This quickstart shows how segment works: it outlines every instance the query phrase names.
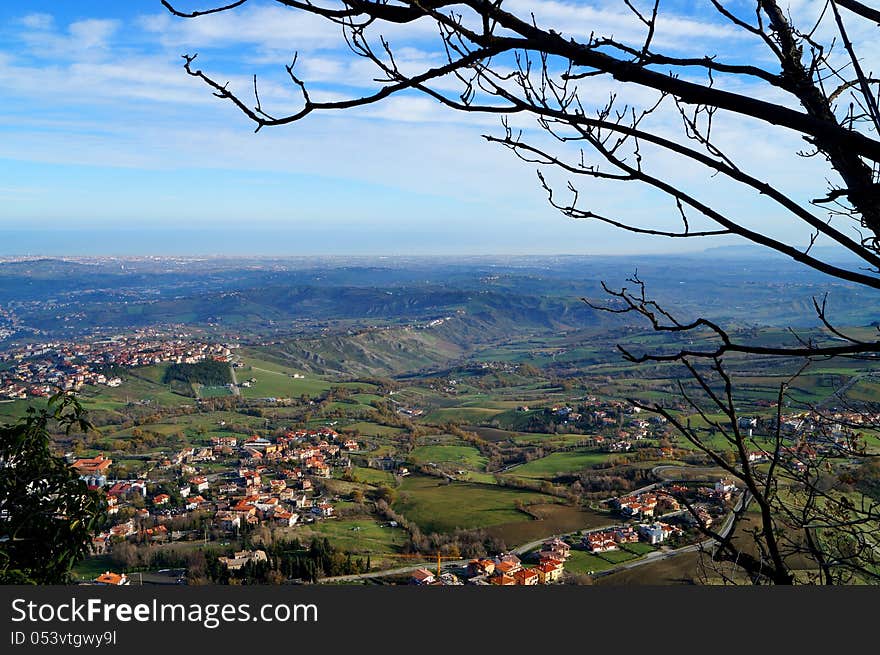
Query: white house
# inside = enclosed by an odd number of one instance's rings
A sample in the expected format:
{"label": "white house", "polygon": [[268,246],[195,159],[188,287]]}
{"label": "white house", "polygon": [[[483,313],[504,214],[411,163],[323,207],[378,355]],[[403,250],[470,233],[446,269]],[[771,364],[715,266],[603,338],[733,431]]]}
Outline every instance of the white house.
{"label": "white house", "polygon": [[669,532],[666,527],[659,523],[655,523],[651,524],[645,524],[639,525],[638,530],[641,537],[650,544],[655,545],[663,542],[669,537]]}

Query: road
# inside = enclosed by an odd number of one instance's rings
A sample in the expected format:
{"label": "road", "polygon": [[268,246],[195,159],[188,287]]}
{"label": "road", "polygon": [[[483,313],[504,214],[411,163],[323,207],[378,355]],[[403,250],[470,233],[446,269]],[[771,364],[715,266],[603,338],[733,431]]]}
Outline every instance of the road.
{"label": "road", "polygon": [[[400,575],[413,572],[419,569],[424,568],[433,569],[431,557],[427,556],[424,563],[399,568],[361,574],[348,575],[320,578],[319,583],[348,582],[373,578]],[[468,565],[469,559],[455,561],[444,563],[443,566],[462,567]],[[436,558],[433,564],[436,567]]]}
{"label": "road", "polygon": [[868,378],[875,377],[875,372],[871,371],[872,372],[859,373],[851,377],[846,383],[824,399],[816,404],[817,409],[829,404],[834,401],[841,399],[855,384],[867,377]]}
{"label": "road", "polygon": [[286,378],[290,376],[288,374],[278,371],[260,368],[255,366],[250,365],[250,369],[257,371],[278,375]]}
{"label": "road", "polygon": [[234,396],[240,396],[240,389],[239,389],[235,367],[230,362],[230,370],[232,381],[232,392]]}
{"label": "road", "polygon": [[668,477],[663,474],[669,470],[680,470],[685,469],[690,472],[701,473],[710,473],[717,474],[722,471],[718,466],[710,467],[701,467],[686,465],[659,465],[652,468],[652,474],[664,481],[669,481],[677,478],[674,477]]}

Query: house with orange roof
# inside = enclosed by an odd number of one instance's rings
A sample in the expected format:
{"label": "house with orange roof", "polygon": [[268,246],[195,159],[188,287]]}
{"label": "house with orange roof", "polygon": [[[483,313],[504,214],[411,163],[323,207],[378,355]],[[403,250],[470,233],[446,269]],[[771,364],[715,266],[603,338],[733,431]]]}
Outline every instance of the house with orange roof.
{"label": "house with orange roof", "polygon": [[505,574],[501,574],[489,578],[491,584],[502,586],[513,586],[517,584],[516,580],[513,576]]}
{"label": "house with orange roof", "polygon": [[231,512],[232,511],[244,517],[254,515],[256,511],[256,506],[253,504],[244,500],[240,500],[231,508]]}
{"label": "house with orange roof", "polygon": [[542,551],[559,551],[567,554],[570,551],[571,547],[568,543],[558,538],[554,538],[544,542],[542,546]]}
{"label": "house with orange roof", "polygon": [[533,569],[522,568],[514,573],[513,576],[517,584],[525,586],[537,585],[539,582],[539,575],[537,571]]}
{"label": "house with orange roof", "polygon": [[312,512],[317,514],[323,517],[329,517],[333,515],[334,511],[333,506],[326,502],[320,504],[316,507],[312,508]]}
{"label": "house with orange roof", "polygon": [[232,531],[240,529],[241,525],[241,519],[239,515],[233,512],[226,511],[222,511],[215,514],[215,519],[222,529],[225,530]]}
{"label": "house with orange roof", "polygon": [[618,543],[613,539],[613,534],[607,531],[600,531],[586,534],[583,538],[584,545],[592,552],[604,552],[618,549]]}
{"label": "house with orange roof", "polygon": [[129,585],[129,580],[125,574],[118,574],[108,571],[98,576],[94,581],[96,584],[111,586],[120,586]]}
{"label": "house with orange roof", "polygon": [[149,541],[166,541],[168,538],[168,528],[164,525],[158,525],[151,528],[145,529],[143,532],[145,539]]}
{"label": "house with orange roof", "polygon": [[562,562],[554,560],[539,565],[535,570],[539,577],[539,582],[542,584],[550,584],[559,580],[562,576],[564,570]]}
{"label": "house with orange roof", "polygon": [[548,554],[556,559],[564,561],[569,557],[571,548],[569,544],[557,538],[546,541],[542,546],[542,549],[540,555]]}
{"label": "house with orange roof", "polygon": [[468,573],[470,576],[491,575],[495,572],[495,561],[491,559],[483,559],[479,559],[471,560],[468,564]]}
{"label": "house with orange roof", "polygon": [[508,561],[500,561],[496,563],[495,570],[495,574],[506,575],[512,575],[518,571],[522,569],[521,564],[516,563]]}
{"label": "house with orange roof", "polygon": [[92,458],[82,458],[75,461],[72,466],[83,476],[106,475],[108,470],[112,464],[112,459],[107,458],[102,454]]}
{"label": "house with orange roof", "polygon": [[291,527],[297,523],[298,515],[292,512],[279,508],[274,511],[272,515],[272,521],[276,524],[282,527]]}
{"label": "house with orange roof", "polygon": [[521,567],[521,561],[519,557],[513,552],[509,552],[501,555],[496,558],[496,561],[501,562],[507,562]]}
{"label": "house with orange roof", "polygon": [[620,527],[613,530],[613,538],[618,544],[633,543],[638,542],[639,536],[637,532],[630,526],[623,527]]}
{"label": "house with orange roof", "polygon": [[198,492],[204,491],[208,489],[210,485],[206,477],[202,476],[196,476],[189,480],[190,485]]}
{"label": "house with orange roof", "polygon": [[562,564],[563,560],[554,552],[545,551],[540,553],[539,554],[539,561],[541,564],[548,563],[558,563]]}
{"label": "house with orange roof", "polygon": [[170,500],[170,496],[165,493],[156,495],[153,499],[153,505],[159,506],[167,504]]}
{"label": "house with orange roof", "polygon": [[106,554],[108,551],[110,540],[110,532],[93,535],[90,546],[90,552],[94,555],[99,555]]}
{"label": "house with orange roof", "polygon": [[433,584],[435,581],[435,575],[429,570],[424,568],[420,568],[412,573],[410,580],[412,584],[420,585],[420,586]]}

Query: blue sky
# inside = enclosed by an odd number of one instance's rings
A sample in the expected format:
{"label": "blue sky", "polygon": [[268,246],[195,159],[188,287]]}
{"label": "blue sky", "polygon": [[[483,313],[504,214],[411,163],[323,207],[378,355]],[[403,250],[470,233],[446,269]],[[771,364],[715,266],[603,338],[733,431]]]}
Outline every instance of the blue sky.
{"label": "blue sky", "polygon": [[[254,72],[260,76],[263,103],[277,113],[296,109],[299,98],[283,72],[295,49],[300,53],[299,71],[315,94],[330,98],[360,93],[371,86],[371,71],[344,50],[336,27],[263,0],[253,0],[241,11],[190,21],[170,17],[158,0],[94,1],[5,1],[0,4],[0,84],[4,90],[0,124],[0,254],[139,254],[186,253],[310,254],[595,253],[653,252],[720,245],[709,241],[686,244],[624,234],[600,225],[569,220],[549,207],[531,166],[480,139],[483,133],[500,133],[498,118],[455,114],[426,98],[412,95],[362,110],[313,116],[299,124],[253,133],[253,125],[182,70],[180,54],[198,51],[200,65],[246,96]],[[815,192],[816,162],[789,164],[797,139],[763,139],[756,128],[732,120],[723,138],[740,154],[756,159],[759,171],[779,176],[794,194]],[[696,15],[700,2],[674,1],[663,34],[672,49],[690,46],[759,62],[761,52],[714,18]],[[617,3],[508,0],[534,10],[539,19],[574,32],[605,24],[617,34],[638,34]],[[674,214],[674,205],[643,189],[592,185],[586,188],[597,209],[611,216],[651,223]],[[436,61],[435,38],[425,26],[388,32],[406,67]],[[719,185],[715,193],[718,202],[788,235],[789,226],[760,200]],[[686,167],[676,168],[683,183],[704,188],[707,176]],[[182,9],[207,5],[180,0]],[[595,90],[604,99],[608,86]]]}

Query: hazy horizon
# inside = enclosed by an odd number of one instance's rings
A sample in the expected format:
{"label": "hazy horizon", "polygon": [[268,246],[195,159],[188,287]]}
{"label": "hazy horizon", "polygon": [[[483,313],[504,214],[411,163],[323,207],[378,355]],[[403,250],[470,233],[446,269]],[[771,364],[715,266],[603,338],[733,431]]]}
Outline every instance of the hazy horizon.
{"label": "hazy horizon", "polygon": [[[589,255],[607,256],[683,254],[681,249],[662,248],[662,241],[649,244],[657,247],[614,251],[603,249],[587,252],[565,239],[549,239],[543,243],[532,240],[521,245],[514,240],[497,240],[475,239],[472,244],[464,245],[457,239],[442,241],[442,234],[426,237],[422,234],[400,235],[392,242],[387,233],[376,230],[354,231],[342,234],[334,228],[306,230],[292,224],[287,228],[245,227],[182,228],[174,230],[143,228],[70,227],[0,229],[0,256],[320,256],[324,255],[362,257],[395,256],[523,256]],[[691,247],[685,252],[700,253],[706,248]],[[563,240],[569,250],[559,248]]]}

